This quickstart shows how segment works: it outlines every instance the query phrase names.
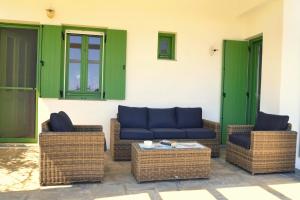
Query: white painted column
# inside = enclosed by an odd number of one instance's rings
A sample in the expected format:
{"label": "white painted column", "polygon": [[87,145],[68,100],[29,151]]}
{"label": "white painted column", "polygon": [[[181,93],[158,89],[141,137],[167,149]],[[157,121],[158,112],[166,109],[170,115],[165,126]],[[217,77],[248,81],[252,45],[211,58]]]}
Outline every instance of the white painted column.
{"label": "white painted column", "polygon": [[286,114],[290,116],[290,121],[293,126],[293,130],[298,131],[296,163],[296,168],[300,169],[299,145],[300,121],[300,11],[300,0],[284,0],[283,11],[283,32],[282,55],[282,66],[281,77],[280,100],[280,114]]}

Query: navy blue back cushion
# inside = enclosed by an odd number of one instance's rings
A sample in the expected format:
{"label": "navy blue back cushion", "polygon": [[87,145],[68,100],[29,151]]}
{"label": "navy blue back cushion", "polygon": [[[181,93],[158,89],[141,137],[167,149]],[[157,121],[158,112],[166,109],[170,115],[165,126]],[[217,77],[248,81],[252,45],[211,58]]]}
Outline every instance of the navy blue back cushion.
{"label": "navy blue back cushion", "polygon": [[148,109],[149,121],[149,128],[176,128],[176,123],[175,108],[158,109],[150,108]]}
{"label": "navy blue back cushion", "polygon": [[124,106],[119,106],[118,109],[118,119],[120,123],[122,128],[146,128],[148,127],[148,123],[147,108],[128,107]]}
{"label": "navy blue back cushion", "polygon": [[201,128],[203,127],[202,114],[202,108],[198,107],[199,108],[176,108],[177,126],[179,128]]}
{"label": "navy blue back cushion", "polygon": [[64,117],[57,113],[52,113],[50,116],[50,127],[51,131],[58,132],[67,132],[72,131],[74,130],[70,130],[68,126],[66,124]]}
{"label": "navy blue back cushion", "polygon": [[273,131],[287,130],[288,126],[288,124],[289,116],[285,116],[269,114],[263,112],[259,112],[257,116],[256,123],[254,129],[256,131],[270,131],[275,130]]}
{"label": "navy blue back cushion", "polygon": [[58,114],[63,118],[65,125],[66,129],[71,132],[75,131],[75,129],[71,120],[67,114],[63,111],[60,111]]}

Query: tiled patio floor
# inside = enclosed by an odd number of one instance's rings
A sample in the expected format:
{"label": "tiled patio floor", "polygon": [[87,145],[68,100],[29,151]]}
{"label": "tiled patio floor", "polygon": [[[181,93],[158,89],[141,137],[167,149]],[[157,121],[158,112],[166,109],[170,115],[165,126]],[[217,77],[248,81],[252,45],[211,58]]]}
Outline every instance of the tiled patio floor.
{"label": "tiled patio floor", "polygon": [[212,164],[212,171],[211,178],[206,180],[170,181],[157,182],[137,184],[130,172],[130,162],[113,162],[110,158],[109,154],[106,155],[105,174],[104,182],[96,184],[79,184],[64,186],[39,187],[38,150],[37,146],[27,147],[1,147],[0,149],[0,199],[15,200],[13,199],[23,200],[38,200],[48,199],[52,200],[61,199],[67,199],[101,200],[105,199],[112,200],[137,200],[160,199],[166,200],[175,199],[183,199],[187,200],[200,199],[204,200],[217,199],[241,199],[262,200],[271,199],[300,199],[300,172],[283,174],[257,175],[253,176],[246,172],[224,161],[224,151],[223,149],[221,158],[213,159]]}

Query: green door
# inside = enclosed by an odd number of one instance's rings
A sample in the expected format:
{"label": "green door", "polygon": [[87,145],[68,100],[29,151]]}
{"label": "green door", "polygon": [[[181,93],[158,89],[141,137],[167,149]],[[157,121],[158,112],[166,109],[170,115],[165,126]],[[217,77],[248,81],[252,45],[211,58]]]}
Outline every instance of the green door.
{"label": "green door", "polygon": [[223,73],[222,104],[221,122],[222,130],[222,144],[226,143],[227,137],[227,125],[232,124],[245,124],[247,117],[247,88],[248,80],[247,76],[248,56],[248,41],[234,41],[226,40],[223,44]]}
{"label": "green door", "polygon": [[28,28],[22,28],[0,27],[0,111],[0,142],[36,142],[36,103],[37,105],[36,96],[36,73],[38,44],[38,28],[32,29]]}
{"label": "green door", "polygon": [[249,41],[250,53],[249,65],[248,74],[248,84],[249,96],[247,118],[247,124],[255,124],[256,117],[257,113],[260,109],[260,102],[261,80],[262,58],[262,44],[263,42],[262,37],[259,37]]}

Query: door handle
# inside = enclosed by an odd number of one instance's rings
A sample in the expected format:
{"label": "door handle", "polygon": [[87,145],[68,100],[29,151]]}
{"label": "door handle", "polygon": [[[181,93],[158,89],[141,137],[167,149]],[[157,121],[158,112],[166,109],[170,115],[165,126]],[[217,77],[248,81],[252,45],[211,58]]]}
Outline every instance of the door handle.
{"label": "door handle", "polygon": [[227,97],[226,96],[226,93],[224,91],[223,93],[223,98]]}
{"label": "door handle", "polygon": [[250,95],[249,92],[246,92],[247,99],[248,98],[249,98]]}

